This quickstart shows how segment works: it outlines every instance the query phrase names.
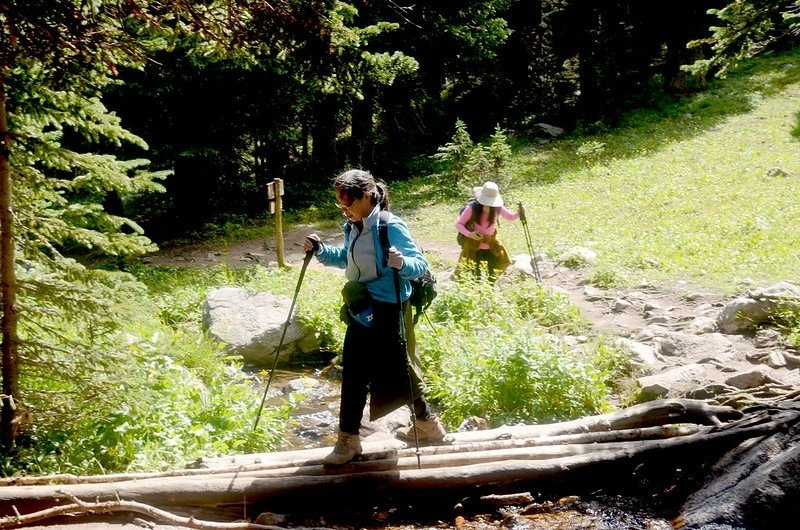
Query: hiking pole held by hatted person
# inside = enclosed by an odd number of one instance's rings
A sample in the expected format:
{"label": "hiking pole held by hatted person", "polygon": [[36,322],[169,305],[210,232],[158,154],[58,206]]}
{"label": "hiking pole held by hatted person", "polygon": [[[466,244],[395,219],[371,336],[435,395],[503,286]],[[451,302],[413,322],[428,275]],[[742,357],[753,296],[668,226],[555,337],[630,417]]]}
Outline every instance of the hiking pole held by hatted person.
{"label": "hiking pole held by hatted person", "polygon": [[535,254],[533,249],[532,242],[526,217],[524,208],[522,202],[518,202],[518,209],[520,216],[520,220],[522,223],[527,246],[531,260],[530,262],[534,276],[537,281],[541,282],[541,278]]}
{"label": "hiking pole held by hatted person", "polygon": [[284,340],[292,315],[305,273],[311,259],[319,247],[319,242],[312,239],[308,238],[312,243],[313,247],[305,255],[294,294],[277,348],[275,353],[275,357],[258,411],[253,429],[254,432],[258,425],[270,385],[274,375],[280,351],[282,347]]}

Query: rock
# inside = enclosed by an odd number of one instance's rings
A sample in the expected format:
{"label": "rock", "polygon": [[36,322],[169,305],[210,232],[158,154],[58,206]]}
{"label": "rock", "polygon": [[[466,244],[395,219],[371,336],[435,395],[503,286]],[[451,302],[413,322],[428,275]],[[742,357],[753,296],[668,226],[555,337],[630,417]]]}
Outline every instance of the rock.
{"label": "rock", "polygon": [[753,340],[753,343],[756,348],[764,348],[777,346],[781,340],[781,334],[779,331],[771,329],[762,329],[757,332]]}
{"label": "rock", "polygon": [[658,374],[642,377],[638,379],[641,389],[639,393],[639,401],[644,401],[667,397],[674,397],[680,395],[684,395],[688,392],[696,389],[698,385],[698,381],[705,381],[707,374],[707,368],[699,364],[688,364]]}
{"label": "rock", "polygon": [[708,400],[717,396],[735,393],[738,389],[728,385],[717,383],[710,383],[688,393],[686,397],[692,399]]}
{"label": "rock", "polygon": [[784,304],[791,303],[797,303],[800,298],[800,288],[788,282],[780,282],[769,287],[753,291],[746,297],[738,297],[724,306],[718,318],[718,324],[721,330],[726,333],[735,333],[745,331],[756,327],[774,313],[777,308]]}
{"label": "rock", "polygon": [[745,372],[737,373],[736,375],[729,378],[725,381],[725,384],[744,390],[757,387],[769,383],[773,383],[777,382],[772,378],[762,369],[757,369],[759,368]]}
{"label": "rock", "polygon": [[656,311],[661,309],[662,307],[660,304],[649,301],[647,301],[644,306],[644,311],[647,312],[651,312]]}
{"label": "rock", "polygon": [[629,309],[633,308],[633,304],[627,300],[623,299],[617,299],[612,302],[611,308],[612,312],[619,313],[624,312]]}
{"label": "rock", "polygon": [[299,377],[301,378],[296,378],[289,381],[283,386],[282,391],[285,394],[289,394],[297,392],[302,392],[309,389],[314,388],[320,385],[319,381],[310,377]]}
{"label": "rock", "polygon": [[786,366],[787,362],[782,352],[776,351],[770,351],[767,360],[767,365],[772,368],[782,368]]}
{"label": "rock", "polygon": [[712,358],[723,362],[733,358],[736,352],[731,342],[724,335],[717,333],[710,333],[700,336],[688,333],[675,331],[668,331],[653,340],[656,353],[664,356],[679,357],[696,362],[701,359]]}
{"label": "rock", "polygon": [[[227,287],[209,291],[203,306],[203,324],[210,334],[216,339],[226,344],[226,352],[241,355],[245,362],[258,366],[272,366],[277,354],[279,363],[289,363],[303,355],[297,343],[313,334],[311,330],[305,330],[292,320],[287,325],[286,321],[291,303],[290,298],[263,292],[251,292],[240,288]],[[280,353],[276,351],[286,327]]]}
{"label": "rock", "polygon": [[541,122],[534,124],[534,130],[542,132],[546,134],[552,138],[558,138],[564,134],[564,129]]}
{"label": "rock", "polygon": [[583,289],[583,294],[587,301],[595,301],[606,300],[611,298],[604,290],[594,287],[590,285],[586,285]]}
{"label": "rock", "polygon": [[724,306],[717,320],[717,324],[720,330],[724,333],[737,333],[745,331],[754,327],[765,320],[771,312],[772,306],[770,302],[760,302],[750,298],[739,297],[733,300]]}
{"label": "rock", "polygon": [[578,268],[594,264],[597,258],[597,253],[587,248],[576,246],[568,250],[559,257],[559,261],[565,266],[571,269]]}
{"label": "rock", "polygon": [[699,316],[694,318],[688,327],[689,331],[696,334],[703,334],[712,333],[717,331],[717,324],[716,320],[706,316]]}
{"label": "rock", "polygon": [[752,291],[750,294],[750,298],[759,299],[767,299],[775,301],[780,301],[788,299],[800,299],[800,288],[789,282],[783,281],[768,287]]}
{"label": "rock", "polygon": [[658,362],[655,356],[653,347],[627,338],[618,338],[614,340],[614,345],[622,348],[629,352],[632,356],[631,361],[637,364],[649,366],[655,366]]}

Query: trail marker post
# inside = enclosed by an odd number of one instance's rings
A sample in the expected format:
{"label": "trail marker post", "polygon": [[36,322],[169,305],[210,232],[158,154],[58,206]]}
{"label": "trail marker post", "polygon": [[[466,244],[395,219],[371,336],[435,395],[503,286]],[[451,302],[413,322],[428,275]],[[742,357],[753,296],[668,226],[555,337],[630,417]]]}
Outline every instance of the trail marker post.
{"label": "trail marker post", "polygon": [[284,193],[283,180],[278,178],[267,184],[267,190],[270,213],[275,215],[276,257],[279,268],[285,268],[284,255],[284,244],[282,230],[282,197]]}

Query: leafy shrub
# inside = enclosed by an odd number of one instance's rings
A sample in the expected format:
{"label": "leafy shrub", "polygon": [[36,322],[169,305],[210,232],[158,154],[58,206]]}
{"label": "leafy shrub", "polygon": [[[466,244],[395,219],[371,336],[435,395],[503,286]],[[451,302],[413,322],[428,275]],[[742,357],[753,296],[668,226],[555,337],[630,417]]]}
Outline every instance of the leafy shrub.
{"label": "leafy shrub", "polygon": [[618,273],[612,270],[603,268],[605,269],[597,269],[588,279],[588,283],[596,287],[603,289],[609,289],[619,285],[620,281],[618,275]]}
{"label": "leafy shrub", "polygon": [[776,326],[784,336],[788,344],[796,348],[800,348],[800,306],[789,304],[782,304],[777,307],[775,312],[771,318],[771,324]]}
{"label": "leafy shrub", "polygon": [[496,424],[524,421],[545,422],[572,418],[610,410],[610,405],[606,400],[614,380],[623,375],[624,367],[609,349],[596,349],[593,344],[582,349],[570,348],[559,337],[546,331],[577,332],[586,328],[586,323],[565,297],[530,280],[500,286],[468,280],[458,282],[443,290],[430,309],[431,325],[418,327],[420,351],[432,401],[440,408],[443,421],[452,428],[471,415],[483,416]]}
{"label": "leafy shrub", "polygon": [[[138,335],[131,329],[127,334],[129,344],[125,352],[126,365],[117,368],[115,399],[106,401],[91,414],[74,417],[74,421],[61,423],[59,427],[34,425],[19,441],[16,453],[0,459],[0,469],[4,475],[19,473],[72,473],[79,474],[163,470],[182,466],[200,457],[269,450],[279,447],[292,405],[291,401],[265,408],[259,430],[252,430],[261,394],[251,378],[245,375],[237,361],[220,355],[218,346],[207,339],[163,328],[156,332],[145,323],[150,336]],[[189,359],[203,359],[200,369],[190,369],[183,363]]]}

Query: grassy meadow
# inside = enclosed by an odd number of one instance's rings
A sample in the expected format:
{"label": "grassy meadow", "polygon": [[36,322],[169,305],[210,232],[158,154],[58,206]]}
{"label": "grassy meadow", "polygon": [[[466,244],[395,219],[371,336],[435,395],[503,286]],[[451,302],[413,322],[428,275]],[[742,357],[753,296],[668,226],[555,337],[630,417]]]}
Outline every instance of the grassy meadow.
{"label": "grassy meadow", "polygon": [[[619,128],[582,136],[577,135],[546,144],[517,145],[503,175],[485,175],[485,179],[501,181],[506,203],[513,208],[520,200],[525,206],[534,247],[554,260],[572,246],[586,246],[599,254],[595,273],[607,283],[620,286],[684,280],[692,284],[727,293],[737,290],[741,282],[800,281],[800,51],[755,60],[724,79],[711,82],[706,92],[625,116]],[[483,182],[464,182],[457,198],[430,179],[421,178],[394,188],[395,206],[407,215],[415,235],[423,240],[449,242],[454,239],[453,223],[458,209],[470,195],[471,187]],[[511,254],[528,252],[520,223],[504,223],[500,233]]]}

